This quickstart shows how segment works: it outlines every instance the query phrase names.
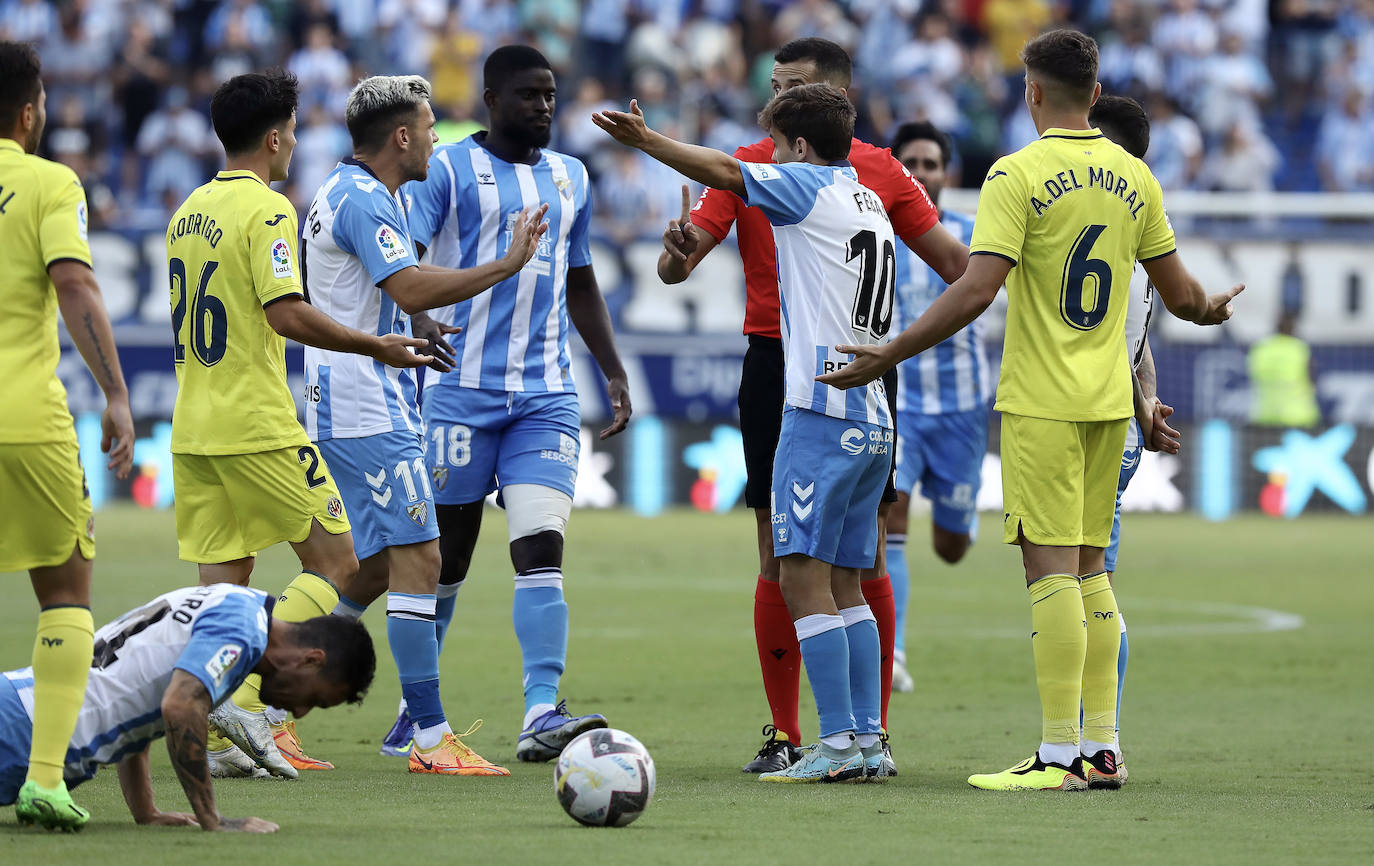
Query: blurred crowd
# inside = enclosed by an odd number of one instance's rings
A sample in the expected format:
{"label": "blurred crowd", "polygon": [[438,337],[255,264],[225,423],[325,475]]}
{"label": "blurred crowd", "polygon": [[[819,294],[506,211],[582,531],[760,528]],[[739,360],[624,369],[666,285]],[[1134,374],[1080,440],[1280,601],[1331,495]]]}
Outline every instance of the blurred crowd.
{"label": "blurred crowd", "polygon": [[222,155],[208,120],[208,101],[217,83],[234,74],[280,63],[302,82],[297,153],[286,192],[303,207],[336,160],[351,150],[341,111],[351,84],[368,73],[420,73],[433,81],[441,138],[455,141],[481,124],[481,60],[497,45],[519,41],[539,46],[559,73],[560,99],[554,147],[585,158],[597,179],[599,229],[618,240],[652,233],[679,208],[678,178],[640,154],[611,146],[588,120],[593,111],[637,96],[652,126],[727,151],[762,136],[753,117],[769,96],[773,50],[793,37],[822,36],[843,44],[855,59],[860,138],[883,144],[900,122],[926,118],[953,134],[961,176],[974,186],[992,161],[1036,136],[1024,107],[1019,50],[1028,38],[1050,27],[1072,25],[1100,40],[1103,89],[1140,98],[1154,121],[1149,161],[1165,189],[1370,191],[1374,183],[1374,0],[242,0],[0,0],[0,38],[33,41],[41,51],[49,94],[49,123],[43,154],[68,163],[86,180],[95,226],[159,228],[174,205],[218,167]]}

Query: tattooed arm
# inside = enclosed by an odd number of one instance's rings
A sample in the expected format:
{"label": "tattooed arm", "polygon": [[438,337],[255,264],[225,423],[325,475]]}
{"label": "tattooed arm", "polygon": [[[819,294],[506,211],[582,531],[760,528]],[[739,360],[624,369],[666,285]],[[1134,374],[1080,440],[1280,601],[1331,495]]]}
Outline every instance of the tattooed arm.
{"label": "tattooed arm", "polygon": [[269,834],[277,829],[277,824],[254,817],[237,819],[224,818],[218,812],[212,788],[206,751],[208,715],[212,707],[210,695],[199,680],[182,670],[175,670],[162,702],[162,712],[166,730],[167,745],[173,766],[202,829],[209,831],[237,831]]}
{"label": "tattooed arm", "polygon": [[121,479],[127,478],[132,465],[134,437],[127,387],[121,369],[110,322],[101,297],[99,286],[91,269],[84,263],[68,259],[55,262],[49,267],[49,275],[56,289],[58,304],[69,334],[106,398],[107,406],[102,416],[102,450],[109,455],[108,467]]}
{"label": "tattooed arm", "polygon": [[140,825],[163,826],[199,826],[195,816],[190,814],[161,812],[155,805],[149,770],[149,752],[145,749],[122,760],[117,765],[119,782],[127,805],[136,823]]}

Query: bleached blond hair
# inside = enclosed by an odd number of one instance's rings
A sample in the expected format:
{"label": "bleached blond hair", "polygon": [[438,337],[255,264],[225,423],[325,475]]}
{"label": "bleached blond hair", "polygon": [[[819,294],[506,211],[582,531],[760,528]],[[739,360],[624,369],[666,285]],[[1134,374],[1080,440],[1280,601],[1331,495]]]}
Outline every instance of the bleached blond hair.
{"label": "bleached blond hair", "polygon": [[346,123],[356,151],[372,151],[377,149],[391,132],[411,118],[418,109],[432,97],[431,84],[420,75],[391,76],[378,75],[366,78],[358,82],[348,96],[345,108]]}

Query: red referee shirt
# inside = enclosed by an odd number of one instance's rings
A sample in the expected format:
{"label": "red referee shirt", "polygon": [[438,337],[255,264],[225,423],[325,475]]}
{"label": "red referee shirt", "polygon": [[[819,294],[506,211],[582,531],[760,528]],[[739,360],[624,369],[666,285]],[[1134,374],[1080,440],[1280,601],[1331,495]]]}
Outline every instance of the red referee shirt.
{"label": "red referee shirt", "polygon": [[[708,187],[693,207],[690,221],[722,242],[728,234],[732,224],[737,223],[737,241],[744,266],[746,286],[746,308],[743,333],[780,338],[779,297],[775,241],[769,220],[759,208],[747,206],[736,194]],[[853,139],[848,159],[856,171],[859,182],[879,195],[889,216],[895,235],[910,244],[939,222],[938,211],[922,185],[887,150]],[[774,145],[770,137],[738,149],[733,156],[745,162],[771,163]]]}

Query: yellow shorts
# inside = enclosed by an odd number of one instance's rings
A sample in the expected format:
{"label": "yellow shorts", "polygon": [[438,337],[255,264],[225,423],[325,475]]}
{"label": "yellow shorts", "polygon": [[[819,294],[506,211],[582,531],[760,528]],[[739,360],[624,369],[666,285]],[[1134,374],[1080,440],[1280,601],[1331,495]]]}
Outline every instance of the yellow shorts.
{"label": "yellow shorts", "polygon": [[78,546],[83,559],[93,559],[95,554],[94,527],[91,502],[79,456],[79,450],[74,437],[71,441],[33,444],[0,444],[0,572],[12,572],[59,565],[67,561]]}
{"label": "yellow shorts", "polygon": [[1004,413],[1002,417],[1001,456],[1004,507],[1004,543],[1017,543],[1019,533],[1032,543],[1051,546],[1086,546],[1107,548],[1110,539],[1121,460],[1129,419],[1092,422],[1058,421]]}
{"label": "yellow shorts", "polygon": [[333,535],[351,530],[337,486],[316,447],[307,443],[269,451],[236,455],[203,455],[173,454],[174,496],[180,559],[198,563],[220,563],[240,559],[283,541],[300,542],[307,538],[314,519]]}

